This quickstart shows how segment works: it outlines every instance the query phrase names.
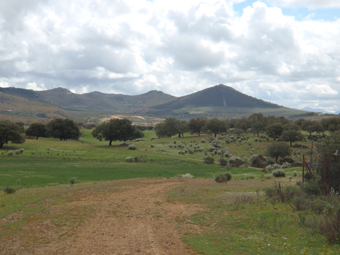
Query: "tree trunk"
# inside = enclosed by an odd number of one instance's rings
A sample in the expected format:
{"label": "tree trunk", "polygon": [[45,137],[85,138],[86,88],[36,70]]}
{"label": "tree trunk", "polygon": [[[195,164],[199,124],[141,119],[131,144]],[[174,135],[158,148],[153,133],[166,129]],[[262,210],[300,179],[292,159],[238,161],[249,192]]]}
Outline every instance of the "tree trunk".
{"label": "tree trunk", "polygon": [[292,141],[290,141],[290,147],[292,147]]}
{"label": "tree trunk", "polygon": [[217,135],[217,134],[216,132],[215,135],[215,139]]}
{"label": "tree trunk", "polygon": [[36,140],[38,140],[39,136],[38,137],[37,135]]}
{"label": "tree trunk", "polygon": [[198,132],[198,136],[200,136],[200,132]]}
{"label": "tree trunk", "polygon": [[112,144],[112,140],[110,140],[109,145],[110,147]]}
{"label": "tree trunk", "polygon": [[0,148],[2,148],[4,143],[1,142],[0,144]]}

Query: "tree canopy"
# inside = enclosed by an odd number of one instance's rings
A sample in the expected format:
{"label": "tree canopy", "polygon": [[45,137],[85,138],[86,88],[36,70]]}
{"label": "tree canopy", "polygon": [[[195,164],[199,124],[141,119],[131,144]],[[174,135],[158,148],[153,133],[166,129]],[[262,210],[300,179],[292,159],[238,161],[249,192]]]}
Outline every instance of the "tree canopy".
{"label": "tree canopy", "polygon": [[132,125],[130,120],[126,119],[112,119],[108,122],[105,122],[100,125],[93,130],[92,133],[93,136],[101,141],[103,138],[105,141],[109,141],[109,146],[111,146],[113,141],[126,141],[130,139],[133,139],[133,136],[135,129]]}
{"label": "tree canopy", "polygon": [[6,144],[10,141],[13,143],[21,143],[25,142],[25,140],[23,136],[21,134],[21,130],[19,126],[18,125],[7,120],[3,121],[0,121],[0,148],[2,148],[4,144]]}
{"label": "tree canopy", "polygon": [[282,124],[280,123],[274,123],[272,124],[267,127],[267,131],[266,132],[268,136],[274,138],[278,138],[282,133],[284,129]]}
{"label": "tree canopy", "polygon": [[290,143],[290,147],[292,147],[292,142],[298,141],[302,141],[304,138],[304,137],[299,131],[289,130],[288,131],[284,131],[281,137],[283,141],[289,141]]}
{"label": "tree canopy", "polygon": [[227,125],[225,121],[219,120],[218,118],[214,118],[207,121],[204,127],[204,130],[210,132],[214,133],[215,137],[216,137],[218,133],[225,132],[227,131]]}
{"label": "tree canopy", "polygon": [[287,143],[283,142],[274,142],[268,146],[266,151],[266,155],[270,157],[275,158],[276,163],[279,157],[283,158],[287,156],[291,155],[291,151],[290,147]]}
{"label": "tree canopy", "polygon": [[75,140],[79,139],[80,133],[79,127],[77,125],[73,120],[69,119],[63,119],[59,118],[49,122],[46,127],[47,131],[47,134],[55,138],[59,138],[61,140],[75,139]]}
{"label": "tree canopy", "polygon": [[25,133],[26,133],[27,136],[36,136],[37,141],[39,137],[43,137],[46,136],[46,125],[41,123],[32,123],[27,129]]}
{"label": "tree canopy", "polygon": [[188,124],[190,132],[195,133],[197,133],[199,137],[201,133],[204,126],[207,121],[207,118],[205,117],[198,117],[194,119],[191,119]]}

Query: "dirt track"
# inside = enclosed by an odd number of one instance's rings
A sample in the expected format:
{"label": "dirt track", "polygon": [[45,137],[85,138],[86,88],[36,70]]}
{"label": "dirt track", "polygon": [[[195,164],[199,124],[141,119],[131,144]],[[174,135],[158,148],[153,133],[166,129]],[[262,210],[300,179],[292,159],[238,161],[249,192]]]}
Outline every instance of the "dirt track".
{"label": "dirt track", "polygon": [[166,192],[183,184],[183,182],[190,182],[193,180],[186,180],[182,181],[174,179],[170,180],[146,180],[137,185],[120,187],[117,192],[112,193],[108,193],[100,197],[84,197],[79,201],[73,202],[76,206],[83,205],[91,205],[96,211],[95,217],[87,221],[77,229],[74,238],[68,238],[34,250],[34,254],[118,254],[122,255],[133,254],[172,254],[177,255],[188,254],[188,250],[180,239],[184,233],[180,231],[185,227],[179,223],[188,216],[202,209],[200,206],[189,204],[183,204],[175,202],[167,202]]}

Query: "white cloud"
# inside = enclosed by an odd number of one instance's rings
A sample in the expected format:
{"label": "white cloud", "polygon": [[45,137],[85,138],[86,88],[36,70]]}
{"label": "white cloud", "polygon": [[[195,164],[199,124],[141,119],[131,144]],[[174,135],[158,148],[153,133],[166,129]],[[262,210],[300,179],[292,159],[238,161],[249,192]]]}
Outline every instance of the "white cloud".
{"label": "white cloud", "polygon": [[180,96],[222,83],[233,87],[245,93],[283,105],[294,107],[298,104],[315,104],[312,98],[325,108],[324,104],[335,101],[333,108],[340,107],[339,93],[340,51],[340,19],[326,22],[311,19],[300,21],[281,12],[281,7],[333,8],[340,7],[339,1],[299,0],[270,0],[275,7],[268,7],[263,0],[245,8],[240,16],[233,11],[233,4],[243,0],[226,1],[220,0],[157,0],[153,1],[139,0],[102,0],[98,1],[64,0],[57,1],[27,0],[24,4],[17,0],[0,2],[0,68],[1,86],[11,86],[35,89],[50,89],[56,87],[66,87],[77,93],[96,91],[132,94],[144,93],[152,89],[162,90],[167,93]]}
{"label": "white cloud", "polygon": [[6,88],[10,87],[10,84],[7,82],[3,81],[3,79],[1,79],[0,82],[0,87],[2,88]]}
{"label": "white cloud", "polygon": [[35,83],[36,82],[30,82],[32,83],[28,83],[26,87],[26,89],[29,89],[37,91],[45,90],[46,89],[44,84],[41,84],[40,86]]}

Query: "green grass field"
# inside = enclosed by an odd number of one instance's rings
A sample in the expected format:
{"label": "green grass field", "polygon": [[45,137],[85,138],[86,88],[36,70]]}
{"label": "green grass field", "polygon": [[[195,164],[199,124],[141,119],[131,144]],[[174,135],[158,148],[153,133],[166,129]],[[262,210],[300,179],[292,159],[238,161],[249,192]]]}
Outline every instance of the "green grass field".
{"label": "green grass field", "polygon": [[[132,151],[116,142],[110,147],[106,141],[101,142],[91,137],[91,130],[82,130],[83,134],[79,141],[61,141],[51,138],[27,139],[24,144],[9,144],[0,150],[0,188],[11,187],[21,189],[12,195],[0,193],[0,220],[14,214],[19,215],[23,220],[3,224],[0,238],[24,235],[25,224],[35,224],[52,217],[63,226],[76,226],[94,216],[92,208],[70,213],[66,210],[52,216],[46,209],[46,203],[61,207],[68,201],[76,200],[84,191],[98,195],[111,192],[113,188],[110,180],[132,179],[141,177],[154,178],[172,178],[179,174],[191,173],[194,177],[211,179],[219,172],[227,170],[218,164],[207,165],[202,162],[205,152],[196,152],[192,154],[178,155],[179,148],[170,148],[169,145],[182,144],[186,147],[196,144],[205,149],[210,147],[209,142],[201,143],[202,138],[208,139],[207,135],[200,137],[188,134],[183,138],[176,137],[150,140],[155,136],[153,131],[145,131],[145,141],[135,142],[138,150]],[[284,186],[292,185],[301,180],[301,168],[293,168],[285,169],[287,177],[276,179],[269,173],[263,174],[262,170],[249,167],[227,169],[233,174],[232,180],[226,184],[192,185],[183,184],[182,188],[170,191],[167,200],[201,205],[206,209],[191,216],[187,220],[205,230],[200,232],[188,227],[182,239],[193,251],[204,254],[339,254],[339,244],[329,244],[325,237],[314,231],[303,223],[303,217],[314,217],[313,212],[306,212],[305,216],[292,210],[289,204],[285,204],[267,201],[263,192],[263,188],[272,186],[275,180],[279,180]],[[247,142],[235,142],[227,145],[222,139],[222,147],[226,146],[232,154],[241,157],[249,157],[250,153],[263,154],[269,142],[255,142],[255,135],[246,135],[253,146],[249,147]],[[125,163],[125,157],[142,157],[148,162]],[[8,150],[14,150],[25,148],[22,154],[7,155]],[[76,185],[72,187],[69,183],[70,177],[77,177]],[[299,176],[293,177],[292,172],[296,170]],[[214,156],[216,163],[221,156]],[[309,147],[309,142],[301,142]],[[246,196],[251,197],[249,201],[245,200]],[[180,229],[183,222],[178,222]],[[304,149],[303,154],[309,149]]]}
{"label": "green grass field", "polygon": [[[207,143],[201,143],[201,139],[207,136],[199,137],[187,134],[182,138],[168,138],[151,140],[155,135],[153,131],[145,131],[145,141],[133,143],[137,146],[137,150],[128,150],[128,146],[122,146],[120,142],[116,142],[109,146],[107,141],[99,141],[93,138],[90,130],[84,130],[82,137],[77,141],[72,140],[66,141],[51,138],[27,139],[23,145],[11,144],[4,147],[0,152],[0,187],[10,186],[15,187],[19,178],[22,187],[31,186],[44,186],[52,183],[67,184],[69,179],[74,176],[78,178],[78,182],[86,182],[106,180],[128,179],[142,177],[173,177],[179,174],[190,173],[196,177],[211,178],[217,173],[224,170],[219,164],[208,165],[203,163],[204,152],[196,152],[192,154],[178,155],[179,148],[170,148],[169,145],[181,144],[189,148],[195,143],[206,150],[211,145]],[[254,143],[253,148],[249,148],[246,143],[235,143],[227,144],[223,141],[223,146],[227,146],[232,154],[242,157],[249,156],[251,152],[255,154],[264,154],[268,142]],[[246,168],[233,168],[229,171],[237,178],[257,177],[262,176],[260,169]],[[125,162],[126,157],[143,158],[148,162],[129,163]],[[24,153],[7,156],[7,150],[16,150],[24,147]],[[216,163],[221,156],[214,156]],[[249,140],[252,140],[256,137],[250,136]]]}

